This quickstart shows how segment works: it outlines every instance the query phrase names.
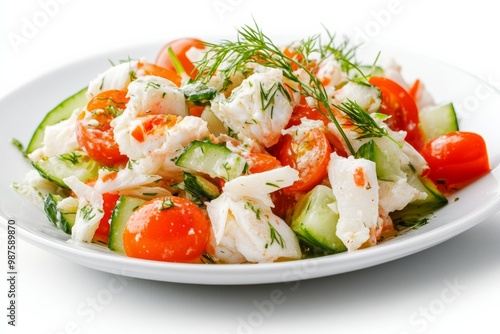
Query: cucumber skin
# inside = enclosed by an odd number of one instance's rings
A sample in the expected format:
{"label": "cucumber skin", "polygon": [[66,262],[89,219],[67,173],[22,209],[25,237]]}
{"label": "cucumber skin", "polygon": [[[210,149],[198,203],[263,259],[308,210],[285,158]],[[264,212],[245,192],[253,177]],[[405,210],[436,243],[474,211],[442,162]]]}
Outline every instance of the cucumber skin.
{"label": "cucumber skin", "polygon": [[428,142],[437,137],[444,134],[459,130],[458,121],[454,107],[452,103],[437,106],[421,111],[419,115],[420,119],[420,125],[424,139],[424,142]]}
{"label": "cucumber skin", "polygon": [[336,227],[339,216],[326,205],[336,201],[330,188],[319,184],[303,197],[299,201],[296,205],[292,214],[290,227],[302,243],[314,249],[316,253],[321,253],[325,255],[343,252],[347,250],[344,244],[336,235]]}
{"label": "cucumber skin", "polygon": [[69,189],[63,180],[66,177],[73,175],[77,176],[80,181],[84,182],[95,178],[98,176],[98,172],[100,168],[100,164],[90,158],[83,152],[69,152],[72,153],[76,153],[79,160],[77,163],[72,163],[61,158],[62,155],[40,160],[40,161],[32,163],[33,167],[37,170],[42,177],[65,189]]}
{"label": "cucumber skin", "polygon": [[212,177],[219,177],[227,181],[231,180],[239,176],[245,171],[248,166],[247,162],[242,157],[231,151],[226,147],[222,145],[213,143],[209,141],[201,141],[195,140],[188,145],[177,159],[176,164],[178,166],[188,170],[206,174]]}
{"label": "cucumber skin", "polygon": [[108,248],[113,251],[117,252],[121,254],[126,254],[123,246],[123,233],[125,229],[126,225],[128,219],[135,210],[147,201],[142,199],[126,196],[120,196],[111,215],[110,224],[108,244]]}
{"label": "cucumber skin", "polygon": [[56,197],[57,196],[52,194],[48,194],[45,199],[44,204],[44,210],[46,214],[49,221],[53,223],[53,224],[64,232],[70,234],[75,221],[76,216],[76,212],[72,213],[62,213],[57,207],[57,203],[61,200]]}
{"label": "cucumber skin", "polygon": [[69,97],[60,103],[54,108],[49,112],[48,112],[35,131],[32,136],[25,151],[25,154],[28,154],[32,152],[36,149],[41,147],[43,142],[44,135],[46,126],[52,125],[57,123],[63,120],[69,118],[73,111],[77,108],[86,106],[87,100],[86,96],[87,86],[76,93]]}

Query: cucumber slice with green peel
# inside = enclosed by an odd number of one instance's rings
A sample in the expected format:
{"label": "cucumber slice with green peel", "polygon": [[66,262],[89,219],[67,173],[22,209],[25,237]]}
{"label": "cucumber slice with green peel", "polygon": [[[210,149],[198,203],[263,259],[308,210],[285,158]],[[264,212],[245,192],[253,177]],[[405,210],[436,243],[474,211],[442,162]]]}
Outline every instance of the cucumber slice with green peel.
{"label": "cucumber slice with green peel", "polygon": [[179,188],[184,190],[190,195],[189,199],[198,205],[203,205],[204,201],[211,200],[217,198],[220,194],[219,188],[214,184],[201,176],[188,173],[184,173],[184,182],[178,185]]}
{"label": "cucumber slice with green peel", "polygon": [[327,254],[339,253],[347,250],[344,244],[336,235],[336,228],[339,217],[338,213],[334,212],[328,205],[337,202],[332,191],[329,187],[322,185],[318,185],[298,201],[293,211],[291,221],[291,229],[304,244],[321,249]]}
{"label": "cucumber slice with green peel", "polygon": [[77,208],[73,211],[63,211],[58,208],[58,203],[64,198],[58,195],[48,194],[45,199],[44,204],[44,210],[50,222],[67,234],[71,234],[72,227],[74,226],[76,216]]}
{"label": "cucumber slice with green peel", "polygon": [[459,130],[459,127],[455,110],[452,102],[447,104],[441,105],[423,109],[419,114],[420,124],[425,143],[441,135],[451,132]]}
{"label": "cucumber slice with green peel", "polygon": [[358,150],[355,155],[356,158],[363,158],[375,162],[376,166],[376,172],[378,180],[391,181],[396,181],[403,176],[403,175],[397,155],[392,155],[390,160],[388,155],[380,149],[378,145],[372,139],[370,141],[362,145]]}
{"label": "cucumber slice with green peel", "polygon": [[120,196],[111,215],[108,245],[109,249],[125,255],[125,251],[123,245],[123,235],[126,225],[127,221],[134,211],[146,202],[146,200],[127,196]]}
{"label": "cucumber slice with green peel", "polygon": [[48,113],[38,126],[33,134],[29,143],[25,151],[25,154],[28,154],[41,147],[42,146],[46,127],[57,123],[70,117],[73,112],[76,108],[80,108],[85,106],[87,102],[86,92],[88,88],[84,88],[70,97],[63,101]]}
{"label": "cucumber slice with green peel", "polygon": [[80,181],[84,182],[96,178],[101,165],[91,158],[85,153],[81,151],[72,152],[63,154],[49,158],[45,158],[33,163],[34,168],[39,172],[42,177],[53,182],[62,188],[69,189],[67,185],[64,183],[63,179],[70,176],[76,176]]}
{"label": "cucumber slice with green peel", "polygon": [[427,198],[422,200],[417,200],[408,204],[404,209],[390,213],[390,215],[396,228],[404,228],[422,225],[422,222],[425,222],[428,216],[448,203],[448,199],[440,192],[432,181],[425,177],[418,177],[414,174],[408,176],[408,183],[417,189],[427,194]]}
{"label": "cucumber slice with green peel", "polygon": [[188,170],[206,174],[213,178],[218,177],[228,181],[233,179],[245,172],[248,167],[247,161],[237,154],[230,151],[227,147],[207,141],[192,141],[184,150],[176,161],[176,165]]}

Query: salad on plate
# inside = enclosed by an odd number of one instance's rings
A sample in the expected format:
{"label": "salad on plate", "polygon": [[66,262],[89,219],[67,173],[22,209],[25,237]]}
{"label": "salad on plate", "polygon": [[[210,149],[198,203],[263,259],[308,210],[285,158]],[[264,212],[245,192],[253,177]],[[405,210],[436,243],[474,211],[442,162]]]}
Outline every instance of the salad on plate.
{"label": "salad on plate", "polygon": [[257,25],[239,28],[237,39],[214,43],[192,38],[177,39],[164,45],[155,60],[129,59],[111,65],[109,69],[91,78],[88,86],[62,102],[45,116],[23,152],[34,168],[23,179],[11,185],[17,192],[45,211],[48,219],[76,242],[92,242],[127,256],[151,260],[190,263],[258,263],[293,260],[353,251],[373,246],[406,230],[427,223],[430,214],[448,203],[448,194],[467,185],[490,170],[485,143],[481,135],[460,130],[452,103],[436,105],[420,80],[407,84],[396,61],[376,56],[372,63],[358,63],[355,46],[327,32],[277,46]]}

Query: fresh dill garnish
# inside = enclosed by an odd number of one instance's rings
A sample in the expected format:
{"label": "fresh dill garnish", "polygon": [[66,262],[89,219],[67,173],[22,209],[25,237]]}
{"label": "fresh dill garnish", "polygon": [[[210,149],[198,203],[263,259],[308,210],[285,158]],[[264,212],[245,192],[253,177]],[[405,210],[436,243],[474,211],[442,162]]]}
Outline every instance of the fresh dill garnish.
{"label": "fresh dill garnish", "polygon": [[[96,215],[96,213],[93,207],[89,205],[86,205],[80,209],[80,216],[81,216],[83,220],[88,221],[92,220]],[[97,210],[98,212],[102,212],[102,210]]]}
{"label": "fresh dill garnish", "polygon": [[[333,122],[352,154],[355,152],[340,124],[334,115],[326,89],[319,78],[314,74],[319,64],[312,65],[310,61],[317,52],[326,57],[330,55],[340,60],[343,66],[351,66],[355,48],[347,48],[347,42],[338,47],[334,46],[334,35],[330,34],[328,44],[324,46],[319,35],[301,41],[293,49],[299,56],[288,55],[267,36],[262,31],[255,22],[255,28],[246,25],[239,29],[236,41],[223,40],[219,43],[204,43],[208,50],[200,61],[196,62],[198,73],[194,81],[208,82],[216,73],[224,78],[230,77],[239,71],[246,69],[249,63],[253,63],[268,67],[281,69],[284,77],[297,87],[303,95],[314,98],[317,103],[317,109],[323,112]],[[307,76],[307,80],[301,80],[295,69],[299,69]]]}
{"label": "fresh dill garnish", "polygon": [[268,221],[268,225],[270,229],[270,235],[271,241],[269,245],[272,245],[275,241],[283,250],[285,247],[285,241],[283,238],[275,228]]}
{"label": "fresh dill garnish", "polygon": [[78,164],[80,161],[80,157],[81,159],[82,155],[76,152],[68,152],[70,153],[66,153],[59,155],[59,159],[68,161],[74,165]]}
{"label": "fresh dill garnish", "polygon": [[170,197],[166,197],[162,199],[159,209],[161,211],[169,209],[175,206],[175,204]]}
{"label": "fresh dill garnish", "polygon": [[257,208],[250,203],[251,202],[246,202],[244,208],[247,209],[248,209],[255,213],[257,221],[261,219],[261,213],[260,208]]}
{"label": "fresh dill garnish", "polygon": [[386,128],[381,127],[372,116],[372,115],[362,108],[359,104],[349,99],[347,101],[335,106],[339,110],[345,113],[348,123],[354,125],[354,131],[360,135],[356,139],[373,138],[377,138],[386,137],[401,147],[401,144],[391,137],[388,132]]}
{"label": "fresh dill garnish", "polygon": [[395,222],[395,226],[396,230],[401,231],[409,229],[417,229],[429,223],[429,218],[423,217],[424,218],[420,218],[414,217],[416,218],[410,218],[398,220]]}

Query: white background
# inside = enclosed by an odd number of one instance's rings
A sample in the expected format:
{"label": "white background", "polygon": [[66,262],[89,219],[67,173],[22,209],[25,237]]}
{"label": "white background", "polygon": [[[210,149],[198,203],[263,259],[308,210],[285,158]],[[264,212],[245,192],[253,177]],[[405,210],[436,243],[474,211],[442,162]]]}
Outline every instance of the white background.
{"label": "white background", "polygon": [[[143,332],[182,333],[308,333],[312,331],[336,333],[426,333],[477,332],[479,328],[497,328],[500,293],[500,213],[476,227],[445,243],[415,255],[376,267],[337,276],[301,282],[298,286],[287,284],[252,286],[201,286],[166,283],[119,277],[85,268],[40,250],[23,241],[19,241],[18,320],[16,329],[6,325],[6,279],[0,278],[0,328],[7,333],[134,333]],[[497,45],[500,21],[492,2],[484,0],[468,1],[385,0],[369,1],[267,1],[232,0],[166,1],[40,0],[2,1],[0,11],[0,98],[31,80],[59,67],[91,56],[131,45],[166,42],[175,37],[233,35],[235,28],[255,19],[267,34],[273,37],[288,36],[300,37],[322,31],[322,25],[341,34],[348,34],[365,43],[388,43],[448,62],[472,73],[500,89],[500,50]],[[5,231],[0,231],[0,258],[5,261]],[[272,303],[273,293],[277,290],[283,297]]]}

